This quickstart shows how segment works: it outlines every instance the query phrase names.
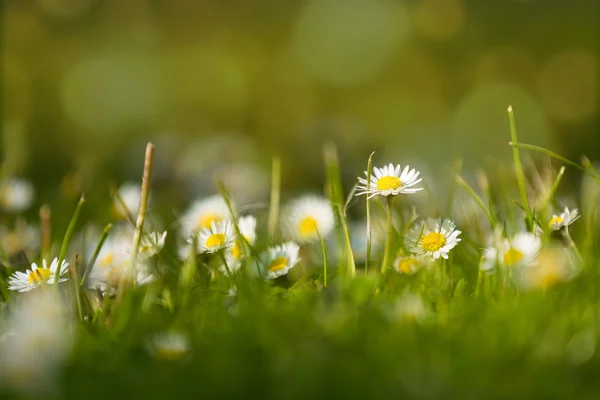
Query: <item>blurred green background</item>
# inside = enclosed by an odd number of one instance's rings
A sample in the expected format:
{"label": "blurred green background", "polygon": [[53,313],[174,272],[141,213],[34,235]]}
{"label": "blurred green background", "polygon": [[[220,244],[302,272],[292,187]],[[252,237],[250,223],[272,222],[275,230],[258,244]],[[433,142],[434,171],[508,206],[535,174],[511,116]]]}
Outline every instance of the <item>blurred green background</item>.
{"label": "blurred green background", "polygon": [[43,192],[61,182],[61,194],[74,197],[100,182],[140,179],[144,143],[150,139],[157,144],[157,182],[201,192],[210,191],[213,171],[223,169],[235,180],[261,191],[267,185],[271,154],[282,154],[285,187],[318,189],[323,175],[322,144],[334,141],[340,150],[344,177],[350,182],[364,170],[368,154],[376,149],[378,162],[414,163],[421,169],[446,167],[461,156],[467,166],[480,165],[489,155],[500,159],[510,156],[506,106],[513,104],[521,141],[546,146],[576,160],[583,152],[593,159],[600,157],[600,136],[598,132],[598,0],[413,0],[333,1],[66,0],[6,0],[2,2],[2,154],[4,174],[29,176]]}

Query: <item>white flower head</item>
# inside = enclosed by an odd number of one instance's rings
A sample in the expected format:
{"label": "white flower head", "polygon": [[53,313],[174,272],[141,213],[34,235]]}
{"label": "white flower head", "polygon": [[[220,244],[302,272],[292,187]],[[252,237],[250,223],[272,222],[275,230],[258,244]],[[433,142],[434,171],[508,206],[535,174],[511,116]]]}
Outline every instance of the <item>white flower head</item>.
{"label": "white flower head", "polygon": [[416,225],[411,231],[409,235],[409,242],[412,246],[411,251],[418,255],[429,257],[435,261],[441,257],[447,260],[449,251],[455,247],[461,240],[458,236],[460,235],[461,231],[456,229],[455,224],[451,221],[447,219],[428,219],[428,220]]}
{"label": "white flower head", "polygon": [[559,230],[564,227],[568,227],[576,220],[580,217],[577,208],[570,211],[567,206],[560,215],[554,214],[553,215],[549,223],[550,229],[554,231]]}
{"label": "white flower head", "polygon": [[406,275],[413,275],[417,273],[419,269],[423,266],[424,260],[419,256],[402,256],[398,256],[394,262],[394,268],[399,274]]}
{"label": "white flower head", "polygon": [[215,195],[210,197],[194,202],[184,214],[180,218],[182,237],[187,239],[191,237],[193,233],[196,233],[202,230],[211,228],[211,224],[230,219],[230,214],[226,203],[222,196],[218,195]]}
{"label": "white flower head", "polygon": [[523,288],[528,290],[543,289],[568,280],[576,276],[578,269],[576,265],[570,257],[568,251],[563,248],[550,248],[541,250],[536,262],[533,266],[523,269],[523,273],[521,278],[520,283]]}
{"label": "white flower head", "polygon": [[261,254],[260,259],[260,263],[264,269],[266,279],[273,279],[285,275],[300,261],[299,254],[299,245],[293,242],[288,242],[269,249]]}
{"label": "white flower head", "polygon": [[182,333],[170,331],[172,332],[166,332],[154,335],[148,342],[148,349],[153,356],[160,359],[171,361],[181,360],[183,358],[190,352],[190,345],[188,337]]}
{"label": "white flower head", "polygon": [[18,392],[26,398],[39,396],[43,397],[47,396],[54,397],[59,379],[58,374],[63,363],[71,351],[74,336],[70,324],[69,308],[64,304],[58,292],[53,290],[39,290],[25,296],[18,298],[7,320],[6,330],[12,334],[6,336],[0,346],[0,383]]}
{"label": "white flower head", "polygon": [[138,214],[141,196],[141,185],[137,183],[129,182],[121,184],[118,190],[118,196],[121,198],[122,202],[116,197],[114,201],[114,207],[118,214],[124,217],[129,215],[135,218]]}
{"label": "white flower head", "polygon": [[[109,290],[116,288],[121,280],[123,275],[130,266],[131,230],[123,228],[115,231],[107,238],[100,251],[98,257],[89,274],[87,282],[87,286],[91,288],[99,288],[103,293]],[[134,268],[133,275],[136,283],[139,287],[151,282],[156,279],[144,263],[144,257],[140,257]]]}
{"label": "white flower head", "polygon": [[158,232],[151,232],[143,236],[140,248],[140,255],[148,257],[152,257],[158,254],[163,248],[165,244],[167,235],[167,230],[162,233]]}
{"label": "white flower head", "polygon": [[359,183],[356,196],[366,194],[370,198],[377,195],[386,196],[394,196],[402,194],[416,193],[424,188],[412,187],[423,180],[419,177],[420,173],[414,169],[410,169],[408,165],[402,170],[400,165],[395,166],[391,163],[381,168],[373,167],[372,175],[368,177],[368,171],[364,171],[367,179],[359,177]]}
{"label": "white flower head", "polygon": [[[238,219],[238,227],[243,238],[251,245],[255,244],[256,236],[256,229],[257,221],[255,217],[249,215]],[[231,272],[234,272],[240,269],[241,265],[241,261],[244,255],[243,246],[242,239],[238,237],[234,244],[226,253],[226,258],[228,266]],[[221,267],[222,272],[226,272],[224,266]]]}
{"label": "white flower head", "polygon": [[511,240],[505,239],[499,241],[494,245],[485,249],[480,267],[483,271],[492,271],[496,265],[513,268],[526,267],[534,265],[539,251],[541,247],[541,240],[537,235],[527,232],[522,232],[515,235]]}
{"label": "white flower head", "polygon": [[230,221],[223,221],[216,223],[213,221],[209,229],[203,229],[198,236],[198,247],[201,252],[211,253],[230,248],[234,245],[236,237],[233,225]]}
{"label": "white flower head", "polygon": [[57,258],[55,258],[48,267],[46,259],[42,260],[42,266],[40,267],[35,263],[31,264],[31,269],[28,269],[25,273],[17,271],[11,276],[8,282],[9,284],[9,290],[15,290],[21,292],[27,292],[37,288],[44,284],[54,284],[57,271],[58,268],[59,282],[63,282],[67,280],[67,278],[60,278],[68,271],[69,263],[63,259],[59,270],[59,262]]}
{"label": "white flower head", "polygon": [[397,299],[394,305],[390,316],[395,320],[404,321],[422,321],[429,315],[429,311],[423,300],[420,296],[410,293],[405,293]]}
{"label": "white flower head", "polygon": [[330,201],[324,198],[316,196],[308,195],[294,200],[288,205],[286,214],[288,215],[286,223],[286,227],[289,234],[292,238],[300,243],[305,243],[319,240],[318,236],[324,237],[328,235],[334,227],[335,221],[332,207]]}
{"label": "white flower head", "polygon": [[32,205],[35,195],[35,190],[32,184],[28,181],[24,179],[9,179],[0,184],[0,203],[7,212],[18,213],[25,211]]}

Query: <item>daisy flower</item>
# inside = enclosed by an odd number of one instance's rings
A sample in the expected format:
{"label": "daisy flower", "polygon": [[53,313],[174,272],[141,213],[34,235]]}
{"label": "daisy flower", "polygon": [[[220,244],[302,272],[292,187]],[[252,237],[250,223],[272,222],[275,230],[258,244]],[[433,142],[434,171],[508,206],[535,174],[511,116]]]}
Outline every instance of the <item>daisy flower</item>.
{"label": "daisy flower", "polygon": [[442,220],[440,219],[430,219],[415,226],[409,235],[409,241],[412,246],[411,251],[418,255],[431,257],[434,261],[441,257],[447,260],[449,251],[457,245],[462,240],[458,237],[461,231],[455,229],[455,224],[451,221],[447,219]]}
{"label": "daisy flower", "polygon": [[570,226],[573,222],[579,218],[580,216],[577,209],[570,211],[567,206],[560,215],[554,214],[553,215],[549,223],[550,229],[554,231],[560,230],[561,228]]}
{"label": "daisy flower", "polygon": [[52,398],[57,397],[58,384],[61,380],[59,375],[64,363],[68,358],[74,343],[74,333],[69,306],[64,303],[58,291],[50,290],[39,290],[28,295],[18,298],[7,317],[3,322],[3,328],[9,333],[0,346],[0,358],[2,362],[1,366],[0,383],[4,392],[6,386],[19,393],[24,398],[40,397],[45,398]]}
{"label": "daisy flower", "polygon": [[529,232],[523,232],[515,235],[511,240],[505,239],[502,240],[494,246],[485,248],[480,268],[485,271],[491,271],[497,265],[514,268],[533,265],[536,259],[538,253],[541,247],[541,241],[539,237]]}
{"label": "daisy flower", "polygon": [[414,275],[419,269],[423,264],[422,260],[418,257],[410,256],[398,256],[394,262],[394,267],[396,271],[400,274],[405,275]]}
{"label": "daisy flower", "polygon": [[148,257],[152,257],[158,254],[164,247],[167,235],[167,230],[162,233],[158,232],[152,232],[147,234],[143,236],[140,248],[140,254]]}
{"label": "daisy flower", "polygon": [[35,194],[35,190],[33,186],[29,181],[22,179],[9,179],[0,184],[0,203],[5,210],[10,212],[17,213],[23,212],[29,208],[33,202]]}
{"label": "daisy flower", "polygon": [[573,278],[578,272],[576,267],[570,259],[568,253],[565,249],[553,248],[552,249],[542,250],[538,257],[538,261],[533,267],[524,269],[522,278],[520,283],[526,289],[542,289]]}
{"label": "daisy flower", "polygon": [[210,229],[213,222],[217,223],[230,218],[229,210],[225,201],[220,195],[215,195],[205,199],[196,201],[189,208],[180,218],[182,236],[185,238],[190,238],[193,233],[198,232],[204,229]]}
{"label": "daisy flower", "polygon": [[[93,265],[88,277],[87,286],[91,288],[99,288],[103,293],[117,287],[121,279],[123,274],[130,262],[130,257],[131,235],[129,229],[120,229],[109,236],[102,247],[99,253],[95,264]],[[152,282],[155,278],[148,270],[146,266],[142,262],[136,265],[135,282],[139,286]]]}
{"label": "daisy flower", "polygon": [[[256,227],[257,221],[255,217],[251,216],[240,217],[238,221],[238,226],[240,233],[250,245],[254,244],[256,237]],[[226,254],[227,264],[231,271],[237,271],[241,265],[241,260],[244,255],[243,252],[243,245],[241,238],[238,238],[230,249]],[[224,266],[221,266],[222,270],[224,270]]]}
{"label": "daisy flower", "polygon": [[420,296],[410,293],[405,293],[397,299],[391,311],[390,316],[392,319],[400,321],[411,321],[420,322],[426,319],[429,313],[430,312]]}
{"label": "daisy flower", "polygon": [[330,233],[334,226],[335,222],[334,216],[331,204],[327,199],[321,197],[309,195],[297,199],[291,202],[288,207],[286,228],[290,236],[300,243],[304,243],[319,240],[319,236],[324,237]]}
{"label": "daisy flower", "polygon": [[232,247],[234,245],[236,236],[234,230],[233,224],[229,221],[223,221],[216,223],[213,221],[210,228],[201,230],[198,239],[198,246],[201,252],[212,253]]}
{"label": "daisy flower", "polygon": [[151,354],[158,358],[171,361],[179,360],[189,353],[190,346],[188,337],[178,332],[167,332],[154,335],[148,343],[148,348]]}
{"label": "daisy flower", "polygon": [[[60,270],[58,258],[54,258],[49,267],[46,260],[42,260],[42,266],[40,267],[35,263],[32,264],[32,268],[24,273],[19,271],[15,272],[9,279],[9,290],[16,290],[20,292],[27,292],[37,288],[38,287],[43,284],[54,284],[57,269],[59,269],[59,276],[59,277],[63,275],[68,271],[69,263],[64,260],[61,263]],[[58,282],[63,282],[67,280],[67,278],[59,278]]]}
{"label": "daisy flower", "polygon": [[415,193],[423,189],[412,187],[418,183],[423,179],[419,178],[420,173],[414,169],[410,169],[408,165],[402,170],[400,165],[395,166],[391,163],[381,168],[373,167],[373,173],[369,178],[368,171],[364,171],[367,179],[359,177],[359,183],[356,196],[366,194],[371,198],[377,195],[386,196],[395,196],[401,194]]}
{"label": "daisy flower", "polygon": [[289,242],[276,246],[265,251],[260,257],[260,261],[266,274],[265,279],[273,279],[285,275],[300,261],[299,254],[299,245],[293,242]]}

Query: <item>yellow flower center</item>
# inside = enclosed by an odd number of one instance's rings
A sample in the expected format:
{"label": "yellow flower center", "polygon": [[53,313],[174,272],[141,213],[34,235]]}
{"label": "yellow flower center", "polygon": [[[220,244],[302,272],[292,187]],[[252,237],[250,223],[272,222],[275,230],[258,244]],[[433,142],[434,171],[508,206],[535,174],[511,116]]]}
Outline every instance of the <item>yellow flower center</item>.
{"label": "yellow flower center", "polygon": [[209,213],[211,214],[207,214],[201,215],[198,219],[198,225],[201,229],[204,228],[208,229],[211,227],[212,221],[216,223],[221,221],[222,220],[218,215],[214,213]]}
{"label": "yellow flower center", "polygon": [[206,247],[213,248],[222,246],[225,242],[226,237],[225,234],[217,233],[218,234],[213,234],[207,238],[206,242],[205,243]]}
{"label": "yellow flower center", "polygon": [[524,257],[523,253],[513,248],[510,248],[505,254],[503,258],[503,263],[506,265],[513,265],[522,260]]}
{"label": "yellow flower center", "polygon": [[268,265],[267,269],[270,271],[275,272],[279,271],[284,270],[288,263],[288,261],[286,257],[282,256],[276,258]]}
{"label": "yellow flower center", "polygon": [[551,227],[556,224],[562,224],[563,220],[564,219],[559,216],[554,216],[550,221],[549,226]]}
{"label": "yellow flower center", "polygon": [[101,265],[105,267],[110,265],[113,263],[114,259],[114,257],[112,253],[110,253],[103,257],[100,262],[101,264]]}
{"label": "yellow flower center", "polygon": [[406,274],[411,274],[415,270],[419,263],[419,262],[416,258],[408,257],[407,257],[402,259],[399,263],[398,268],[401,273]]}
{"label": "yellow flower center", "polygon": [[155,350],[157,350],[157,355],[161,358],[167,360],[173,361],[181,359],[186,353],[186,350],[182,349],[177,349],[165,347],[159,347]]}
{"label": "yellow flower center", "polygon": [[403,184],[401,180],[397,177],[393,176],[386,176],[379,178],[377,182],[377,189],[381,191],[386,190],[394,190],[400,188]]}
{"label": "yellow flower center", "polygon": [[39,283],[47,281],[50,277],[52,272],[48,269],[44,268],[37,268],[37,269],[29,274],[28,279],[29,283],[32,284],[36,282]]}
{"label": "yellow flower center", "polygon": [[299,223],[298,230],[301,236],[309,236],[315,234],[318,226],[317,222],[314,218],[310,217],[306,217]]}
{"label": "yellow flower center", "polygon": [[446,244],[446,239],[444,235],[438,232],[431,232],[423,236],[421,246],[424,250],[433,252],[437,251]]}

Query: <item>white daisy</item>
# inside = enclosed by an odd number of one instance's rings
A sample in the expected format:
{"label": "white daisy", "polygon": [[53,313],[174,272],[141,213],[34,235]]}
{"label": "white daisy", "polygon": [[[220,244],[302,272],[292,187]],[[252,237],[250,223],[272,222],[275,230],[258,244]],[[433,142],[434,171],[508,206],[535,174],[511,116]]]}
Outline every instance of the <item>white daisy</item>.
{"label": "white daisy", "polygon": [[537,255],[541,247],[541,239],[537,236],[528,232],[523,232],[515,235],[511,240],[505,239],[499,241],[496,245],[485,249],[480,266],[483,271],[491,271],[497,265],[514,268],[527,266],[531,266],[535,263]]}
{"label": "white daisy", "polygon": [[148,348],[152,355],[158,358],[171,361],[179,360],[189,353],[190,349],[190,345],[188,337],[178,332],[163,332],[152,337],[148,344]]}
{"label": "white daisy", "polygon": [[229,210],[225,201],[220,195],[215,195],[205,199],[194,202],[184,214],[180,218],[182,236],[187,239],[190,238],[193,233],[198,232],[204,229],[210,229],[212,222],[220,222],[224,220],[230,219],[230,215]]}
{"label": "white daisy", "polygon": [[534,266],[524,269],[522,278],[520,283],[526,289],[543,289],[561,282],[566,281],[576,276],[578,270],[576,266],[569,257],[569,253],[563,248],[552,248],[541,251]]}
{"label": "white daisy", "polygon": [[[103,292],[116,288],[121,280],[123,274],[130,262],[131,230],[127,228],[122,228],[115,231],[107,238],[98,255],[96,262],[88,276],[87,286],[91,288],[98,288]],[[141,258],[141,262],[136,265],[135,281],[136,285],[141,286],[153,281],[156,278],[151,274]]]}
{"label": "white daisy", "polygon": [[264,269],[266,279],[273,279],[287,274],[299,261],[299,245],[293,242],[289,242],[276,246],[265,251],[260,257],[260,263]]}
{"label": "white daisy", "polygon": [[233,225],[230,221],[223,221],[216,223],[213,221],[209,229],[203,229],[200,233],[198,239],[198,247],[201,252],[212,253],[232,247],[234,245],[236,237]]}
{"label": "white daisy", "polygon": [[15,179],[9,179],[0,184],[0,203],[5,210],[14,213],[19,213],[25,211],[32,205],[35,194],[35,190],[32,184],[26,180],[13,178]]}
{"label": "white daisy", "polygon": [[[254,244],[256,237],[256,229],[257,221],[255,217],[251,216],[240,217],[238,221],[238,226],[240,233],[250,245]],[[238,238],[228,252],[227,250],[226,256],[229,269],[233,272],[238,270],[241,266],[241,261],[244,255],[243,248],[244,244],[242,242],[241,238]],[[224,265],[220,268],[225,272]]]}
{"label": "white daisy", "polygon": [[409,256],[398,256],[394,262],[394,268],[399,274],[406,275],[413,275],[420,269],[423,264],[423,260],[419,257]]}
{"label": "white daisy", "polygon": [[335,221],[331,203],[326,199],[321,197],[309,195],[294,200],[288,205],[286,215],[287,213],[286,227],[289,235],[300,243],[305,243],[318,240],[318,236],[324,237],[328,235],[334,227]]}
{"label": "white daisy", "polygon": [[429,314],[429,311],[423,300],[420,296],[410,293],[405,293],[397,299],[391,311],[390,317],[395,320],[402,321],[412,321],[419,322],[425,320]]}
{"label": "white daisy", "polygon": [[447,219],[442,220],[440,219],[428,219],[428,220],[416,225],[409,235],[409,242],[412,246],[411,250],[414,254],[431,257],[434,260],[441,258],[447,259],[449,251],[457,245],[462,240],[458,237],[461,231],[455,229],[455,224],[451,221]]}
{"label": "white daisy", "polygon": [[580,217],[577,208],[570,211],[567,206],[560,215],[554,214],[553,215],[549,223],[550,229],[554,231],[559,230],[564,227],[568,227],[576,220]]}
{"label": "white daisy", "polygon": [[167,230],[162,233],[158,232],[153,232],[146,234],[142,237],[142,240],[140,248],[140,255],[143,255],[147,257],[152,257],[158,254],[163,248],[165,244],[167,235]]}
{"label": "white daisy", "polygon": [[141,185],[137,183],[129,182],[121,185],[118,190],[118,194],[122,201],[122,202],[116,197],[114,201],[114,206],[115,210],[121,217],[125,217],[129,215],[135,218],[138,214],[141,196]]}
{"label": "white daisy", "polygon": [[[9,285],[9,290],[16,290],[20,292],[27,292],[36,288],[43,284],[54,284],[57,269],[59,269],[59,277],[64,275],[68,270],[69,264],[66,260],[62,260],[60,270],[59,265],[58,258],[54,258],[49,267],[46,260],[42,260],[42,267],[38,267],[37,263],[33,263],[31,270],[28,269],[25,273],[18,271],[13,274],[8,281]],[[67,278],[59,278],[59,283],[67,280]]]}
{"label": "white daisy", "polygon": [[365,171],[366,179],[359,177],[359,183],[356,196],[366,194],[371,198],[377,195],[388,196],[394,196],[401,194],[416,193],[424,188],[416,188],[412,187],[423,179],[417,177],[421,174],[414,169],[410,169],[408,165],[402,171],[400,165],[394,166],[392,163],[382,168],[373,167],[372,175],[368,178],[368,171]]}
{"label": "white daisy", "polygon": [[74,332],[68,305],[64,304],[58,291],[52,290],[38,290],[17,299],[7,318],[3,323],[3,328],[12,334],[6,336],[0,346],[1,371],[0,378],[0,384],[2,391],[6,391],[6,386],[19,393],[24,398],[40,397],[45,398],[52,398],[57,397],[58,384],[61,380],[59,376],[63,363],[67,360],[73,344]]}

